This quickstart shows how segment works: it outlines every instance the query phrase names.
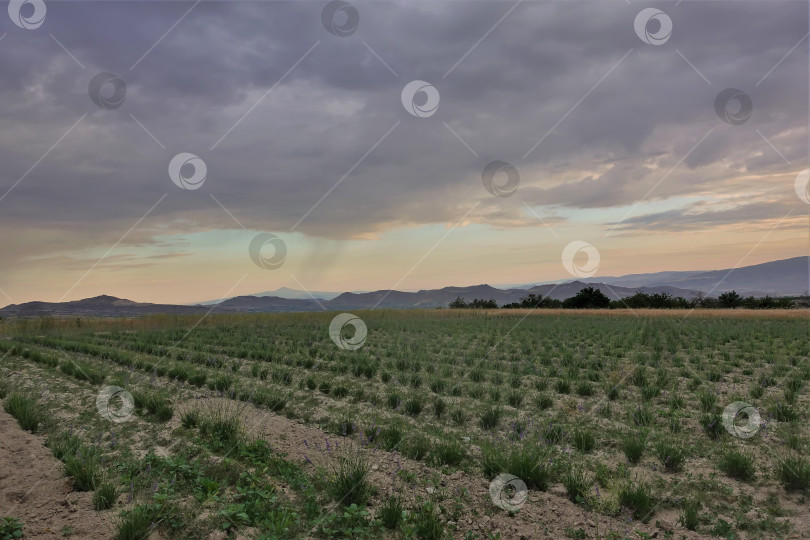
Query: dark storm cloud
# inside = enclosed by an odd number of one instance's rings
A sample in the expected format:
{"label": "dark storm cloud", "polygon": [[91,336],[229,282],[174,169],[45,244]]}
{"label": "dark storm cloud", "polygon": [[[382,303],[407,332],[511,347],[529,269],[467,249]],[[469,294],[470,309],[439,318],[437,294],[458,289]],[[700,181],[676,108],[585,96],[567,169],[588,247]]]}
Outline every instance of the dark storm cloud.
{"label": "dark storm cloud", "polygon": [[[348,38],[333,37],[321,26],[321,2],[203,2],[196,6],[159,44],[155,44],[192,4],[177,2],[49,2],[46,23],[35,31],[23,31],[4,18],[0,31],[9,33],[0,45],[2,115],[0,192],[4,193],[84,114],[88,115],[0,204],[0,217],[7,225],[59,221],[78,234],[84,229],[102,228],[117,236],[136,220],[166,192],[170,194],[151,214],[157,220],[189,219],[172,226],[192,230],[238,226],[208,195],[213,194],[248,228],[287,231],[354,166],[352,173],[297,227],[304,234],[342,238],[379,232],[389,226],[456,221],[479,200],[487,200],[470,219],[499,226],[537,225],[522,204],[597,209],[635,203],[675,165],[678,171],[655,189],[652,198],[727,190],[728,175],[782,173],[807,166],[807,41],[760,81],[807,32],[806,2],[689,2],[664,7],[673,20],[674,34],[664,46],[643,44],[633,32],[633,19],[643,6],[618,2],[523,2],[472,51],[475,44],[514,4],[503,2],[354,2],[361,15],[359,30]],[[514,199],[492,200],[480,182],[481,169],[494,159],[509,161],[521,171],[521,187]],[[167,163],[177,152],[193,152],[205,160],[209,175],[202,190],[181,192],[168,180]],[[428,81],[440,91],[441,101],[436,115],[422,120],[409,115],[400,104],[401,89],[414,78]],[[741,88],[755,103],[750,121],[740,126],[725,125],[713,111],[714,97],[725,87]],[[124,78],[128,94],[121,108],[102,111],[87,97],[88,80],[103,70]],[[565,169],[596,170],[607,164],[610,170],[566,178]],[[86,69],[72,60],[48,34],[63,44]],[[133,120],[133,116],[166,147],[165,151]],[[360,159],[398,122],[397,126],[364,160]],[[479,157],[475,157],[442,122],[446,122]],[[678,54],[677,49],[708,79],[710,85]],[[756,130],[768,138],[785,157],[774,152]],[[652,216],[646,222],[673,223]],[[526,159],[522,156],[546,135]],[[374,56],[379,55],[398,76]],[[261,99],[283,77],[283,82]]]}

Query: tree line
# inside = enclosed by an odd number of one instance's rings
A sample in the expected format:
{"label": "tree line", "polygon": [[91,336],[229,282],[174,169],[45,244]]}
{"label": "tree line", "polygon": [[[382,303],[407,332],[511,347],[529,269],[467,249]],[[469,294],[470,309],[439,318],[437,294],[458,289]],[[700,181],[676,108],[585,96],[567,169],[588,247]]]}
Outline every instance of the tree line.
{"label": "tree line", "polygon": [[621,309],[625,308],[638,309],[650,308],[655,309],[684,309],[703,308],[726,309],[742,308],[749,309],[788,309],[796,307],[798,299],[790,297],[776,297],[766,296],[758,299],[752,296],[743,297],[735,291],[724,292],[716,298],[711,298],[699,291],[693,299],[686,299],[680,296],[674,297],[668,293],[648,293],[638,292],[631,296],[613,301],[597,288],[587,287],[580,290],[575,296],[560,300],[532,293],[518,301],[499,306],[495,299],[474,299],[470,302],[459,296],[448,304],[449,309],[515,309],[538,308],[595,309]]}

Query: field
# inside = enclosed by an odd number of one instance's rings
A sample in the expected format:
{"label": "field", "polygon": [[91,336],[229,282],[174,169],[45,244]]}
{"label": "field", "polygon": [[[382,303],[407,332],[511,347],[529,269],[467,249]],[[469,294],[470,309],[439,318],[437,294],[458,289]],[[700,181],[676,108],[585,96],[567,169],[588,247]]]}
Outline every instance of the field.
{"label": "field", "polygon": [[[810,311],[615,311],[609,312],[436,310],[355,312],[369,331],[356,351],[330,339],[329,327],[335,313],[185,317],[158,316],[135,319],[53,319],[7,320],[0,323],[0,418],[4,441],[0,449],[0,473],[0,517],[18,519],[28,537],[128,538],[699,538],[810,538],[809,474]],[[32,499],[66,500],[71,512],[43,511]],[[16,444],[33,456],[10,464]],[[0,523],[0,538],[19,526],[10,519]],[[352,325],[344,325],[341,336],[352,343]]]}

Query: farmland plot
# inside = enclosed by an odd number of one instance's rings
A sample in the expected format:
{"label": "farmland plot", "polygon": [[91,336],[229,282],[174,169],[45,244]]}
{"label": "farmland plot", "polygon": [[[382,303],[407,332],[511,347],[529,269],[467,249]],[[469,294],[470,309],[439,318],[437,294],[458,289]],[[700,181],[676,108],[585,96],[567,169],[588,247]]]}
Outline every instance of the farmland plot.
{"label": "farmland plot", "polygon": [[635,313],[376,311],[338,319],[335,313],[148,318],[131,320],[34,320],[3,323],[1,403],[22,428],[35,433],[61,463],[73,491],[93,493],[92,504],[118,538],[141,538],[155,531],[163,537],[207,538],[214,532],[260,538],[521,538],[637,538],[655,534],[667,537],[781,538],[810,536],[808,430],[810,328],[806,312]]}

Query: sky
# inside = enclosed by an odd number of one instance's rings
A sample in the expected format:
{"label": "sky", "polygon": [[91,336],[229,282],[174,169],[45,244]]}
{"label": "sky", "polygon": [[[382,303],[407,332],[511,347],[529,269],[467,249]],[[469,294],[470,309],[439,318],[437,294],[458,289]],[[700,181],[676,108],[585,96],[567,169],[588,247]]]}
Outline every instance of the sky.
{"label": "sky", "polygon": [[36,300],[61,301],[106,294],[147,302],[188,303],[285,287],[322,291],[436,288],[451,285],[510,284],[659,271],[729,268],[809,254],[808,155],[808,3],[800,1],[518,1],[233,1],[226,2],[13,0],[0,23],[0,305]]}

